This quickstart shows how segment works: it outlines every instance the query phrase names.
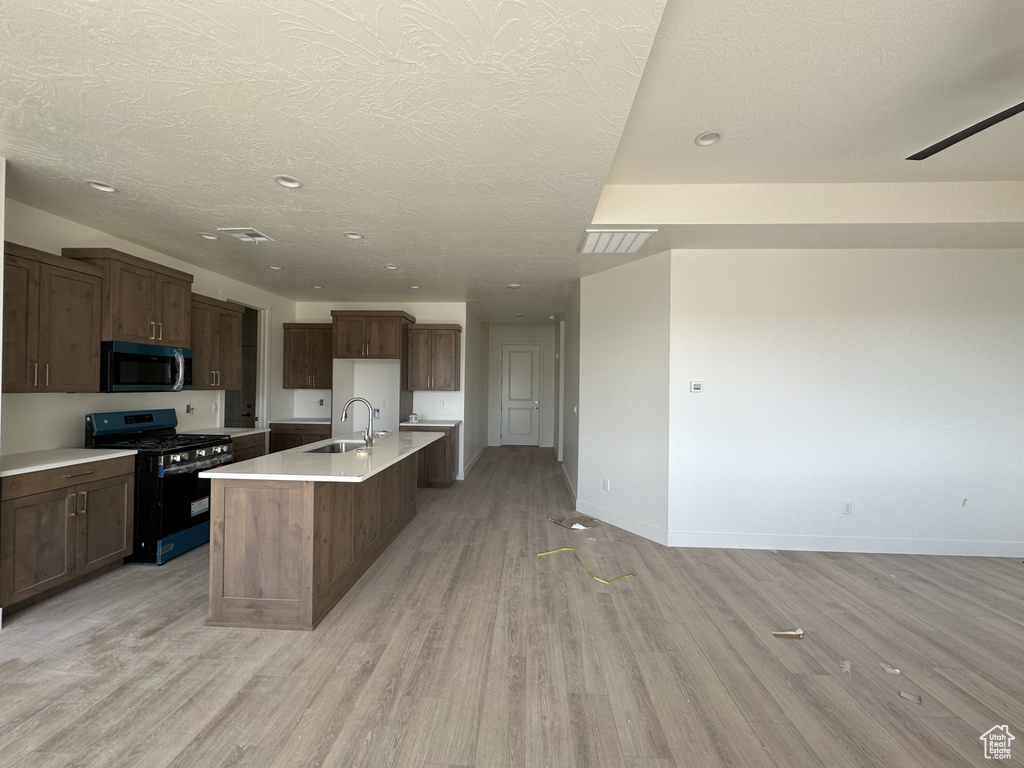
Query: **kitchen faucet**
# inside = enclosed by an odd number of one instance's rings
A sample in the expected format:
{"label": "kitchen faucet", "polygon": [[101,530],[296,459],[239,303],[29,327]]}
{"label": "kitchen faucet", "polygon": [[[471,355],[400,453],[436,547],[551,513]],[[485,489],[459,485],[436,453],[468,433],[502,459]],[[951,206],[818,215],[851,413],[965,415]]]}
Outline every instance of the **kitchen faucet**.
{"label": "kitchen faucet", "polygon": [[346,422],[348,415],[348,409],[351,404],[358,401],[363,403],[367,406],[369,419],[367,427],[364,433],[364,439],[366,447],[369,448],[373,446],[373,408],[369,401],[360,397],[355,397],[350,399],[345,403],[340,420]]}

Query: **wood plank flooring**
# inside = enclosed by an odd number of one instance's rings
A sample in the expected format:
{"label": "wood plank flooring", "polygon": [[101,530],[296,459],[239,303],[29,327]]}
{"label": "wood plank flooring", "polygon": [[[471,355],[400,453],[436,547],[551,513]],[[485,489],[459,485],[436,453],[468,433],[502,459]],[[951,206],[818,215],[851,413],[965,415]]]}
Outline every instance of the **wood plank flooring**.
{"label": "wood plank flooring", "polygon": [[[196,550],[159,568],[131,565],[6,619],[0,638],[0,762],[5,768],[273,766],[670,768],[674,766],[964,766],[985,765],[980,734],[1004,723],[1017,735],[1014,760],[1024,763],[1024,565],[1021,560],[666,548],[609,526],[571,532],[546,520],[571,511],[571,502],[550,449],[489,448],[466,481],[446,490],[420,489],[420,513],[313,633],[207,628],[207,550]],[[631,571],[634,577],[608,585],[589,579],[570,551],[538,558],[536,554],[573,546],[592,572],[607,580]],[[799,627],[807,632],[803,640],[774,639],[770,631]],[[923,697],[922,705],[900,697],[900,690]]]}

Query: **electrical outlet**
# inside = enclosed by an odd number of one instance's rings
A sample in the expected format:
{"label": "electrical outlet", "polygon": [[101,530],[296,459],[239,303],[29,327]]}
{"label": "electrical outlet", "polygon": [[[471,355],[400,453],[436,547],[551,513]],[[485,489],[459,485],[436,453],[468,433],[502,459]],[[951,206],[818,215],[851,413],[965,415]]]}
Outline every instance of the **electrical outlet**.
{"label": "electrical outlet", "polygon": [[602,487],[604,491],[610,491],[610,482],[608,478],[603,478],[602,481]]}
{"label": "electrical outlet", "polygon": [[445,407],[445,401],[443,400],[442,399],[439,403],[439,407],[440,409],[444,409]]}
{"label": "electrical outlet", "polygon": [[843,506],[843,515],[852,515],[852,502],[846,501]]}
{"label": "electrical outlet", "polygon": [[375,408],[374,410],[373,408],[373,416],[376,420],[381,418],[381,411],[379,408]]}
{"label": "electrical outlet", "polygon": [[324,399],[319,399],[319,406],[324,406]]}
{"label": "electrical outlet", "polygon": [[212,412],[216,415],[219,411],[219,403],[215,401],[212,405]]}

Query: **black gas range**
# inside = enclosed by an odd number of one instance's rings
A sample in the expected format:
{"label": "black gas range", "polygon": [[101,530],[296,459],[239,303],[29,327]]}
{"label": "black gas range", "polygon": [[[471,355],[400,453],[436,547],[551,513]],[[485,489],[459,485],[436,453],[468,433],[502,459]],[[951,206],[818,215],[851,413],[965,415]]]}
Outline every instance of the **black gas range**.
{"label": "black gas range", "polygon": [[230,436],[176,433],[177,421],[175,409],[157,409],[149,411],[124,411],[87,414],[85,447],[136,449],[134,540],[133,554],[127,561],[160,564],[209,541],[210,482],[197,476],[201,471],[233,462]]}

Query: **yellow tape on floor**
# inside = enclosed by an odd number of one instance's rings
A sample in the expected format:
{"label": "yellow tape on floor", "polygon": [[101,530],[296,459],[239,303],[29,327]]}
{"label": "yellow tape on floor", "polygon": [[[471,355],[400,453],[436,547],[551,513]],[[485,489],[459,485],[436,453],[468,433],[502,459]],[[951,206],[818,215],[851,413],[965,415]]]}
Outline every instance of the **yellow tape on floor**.
{"label": "yellow tape on floor", "polygon": [[605,580],[593,574],[582,561],[575,552],[575,548],[565,547],[537,554],[538,557],[548,555],[554,554],[559,552],[568,551],[574,552],[576,559],[587,574],[593,579],[604,584],[609,584],[634,576],[634,574],[629,573],[611,580]]}

